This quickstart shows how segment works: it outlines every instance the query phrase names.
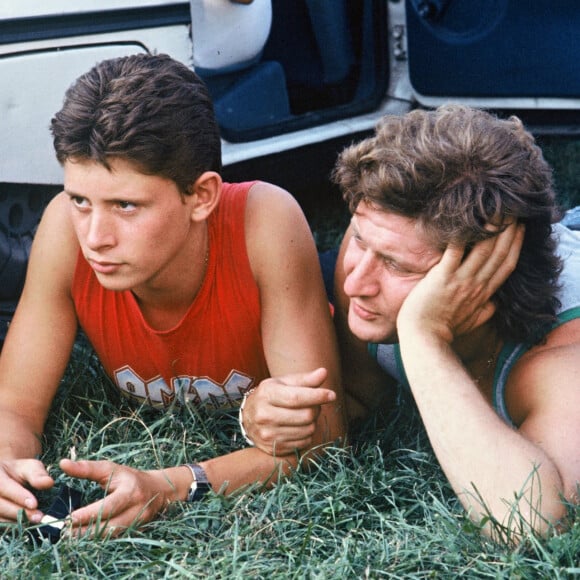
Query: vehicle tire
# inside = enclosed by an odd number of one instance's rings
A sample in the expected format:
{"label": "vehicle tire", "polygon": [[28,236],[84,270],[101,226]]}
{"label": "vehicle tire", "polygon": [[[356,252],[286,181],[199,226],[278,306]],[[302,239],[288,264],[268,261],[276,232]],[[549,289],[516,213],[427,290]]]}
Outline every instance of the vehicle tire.
{"label": "vehicle tire", "polygon": [[42,213],[50,200],[61,188],[57,186],[28,185],[5,183],[0,183],[0,348],[4,341],[8,327],[23,288],[31,245]]}

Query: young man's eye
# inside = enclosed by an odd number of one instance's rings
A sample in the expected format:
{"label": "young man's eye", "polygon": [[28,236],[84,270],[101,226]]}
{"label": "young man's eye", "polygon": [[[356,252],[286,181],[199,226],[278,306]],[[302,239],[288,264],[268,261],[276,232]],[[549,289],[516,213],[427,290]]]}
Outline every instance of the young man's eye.
{"label": "young man's eye", "polygon": [[120,200],[118,203],[119,208],[125,211],[130,211],[136,208],[136,205],[133,203],[128,201]]}
{"label": "young man's eye", "polygon": [[79,196],[70,196],[70,198],[73,204],[78,207],[86,207],[88,204],[86,198]]}

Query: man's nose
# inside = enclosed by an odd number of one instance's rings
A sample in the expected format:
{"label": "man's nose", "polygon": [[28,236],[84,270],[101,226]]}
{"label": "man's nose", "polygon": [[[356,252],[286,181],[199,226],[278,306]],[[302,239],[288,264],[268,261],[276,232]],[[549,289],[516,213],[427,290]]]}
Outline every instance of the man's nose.
{"label": "man's nose", "polygon": [[112,246],[114,243],[114,237],[113,226],[110,217],[107,216],[105,212],[98,210],[93,210],[88,220],[88,225],[86,233],[86,243],[89,248],[96,250],[106,247]]}
{"label": "man's nose", "polygon": [[379,289],[377,274],[377,268],[376,259],[369,250],[355,254],[349,257],[348,252],[345,258],[345,269],[347,273],[344,284],[344,291],[349,297],[358,296],[375,296]]}

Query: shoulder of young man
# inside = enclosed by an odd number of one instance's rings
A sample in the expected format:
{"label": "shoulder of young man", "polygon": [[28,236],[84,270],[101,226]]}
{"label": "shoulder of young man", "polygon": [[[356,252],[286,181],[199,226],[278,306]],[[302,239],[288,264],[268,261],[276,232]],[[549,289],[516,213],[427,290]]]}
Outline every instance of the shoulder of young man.
{"label": "shoulder of young man", "polygon": [[55,196],[48,204],[41,218],[34,240],[32,251],[40,255],[39,263],[54,261],[59,264],[58,272],[68,273],[72,272],[75,266],[79,248],[78,241],[70,217],[68,195],[61,193]]}
{"label": "shoulder of young man", "polygon": [[256,182],[249,191],[246,212],[246,238],[249,257],[252,263],[255,254],[271,255],[276,246],[289,250],[288,242],[291,241],[294,247],[300,248],[310,233],[304,214],[297,200],[287,191],[275,185],[265,182]]}

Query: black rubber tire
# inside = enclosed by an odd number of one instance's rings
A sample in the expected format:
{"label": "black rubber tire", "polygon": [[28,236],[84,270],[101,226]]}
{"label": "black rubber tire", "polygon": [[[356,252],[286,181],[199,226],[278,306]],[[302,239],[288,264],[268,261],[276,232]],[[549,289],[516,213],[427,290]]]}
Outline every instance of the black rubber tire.
{"label": "black rubber tire", "polygon": [[39,221],[46,206],[52,197],[63,188],[56,186],[28,185],[5,183],[0,183],[0,345],[3,343],[8,327],[24,285],[28,260],[32,243]]}

